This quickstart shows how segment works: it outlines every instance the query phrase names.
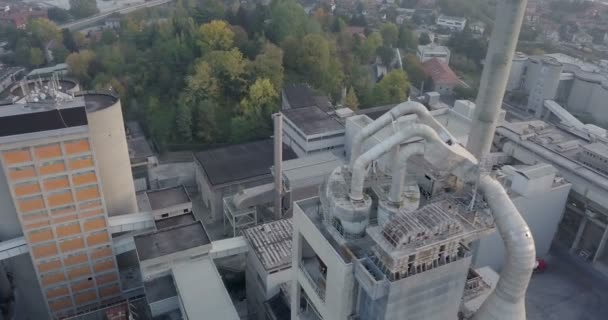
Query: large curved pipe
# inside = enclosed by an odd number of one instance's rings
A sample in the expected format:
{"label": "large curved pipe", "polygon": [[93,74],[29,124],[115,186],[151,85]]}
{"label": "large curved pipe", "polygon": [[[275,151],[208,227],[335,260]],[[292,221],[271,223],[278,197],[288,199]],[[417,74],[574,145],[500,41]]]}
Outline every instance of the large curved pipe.
{"label": "large curved pipe", "polygon": [[427,140],[441,141],[438,135],[430,126],[414,123],[393,135],[381,143],[376,145],[360,156],[355,160],[352,169],[352,173],[350,195],[351,200],[359,201],[363,199],[363,187],[368,165],[374,160],[385,154],[395,147],[408,140],[414,137],[420,137]]}
{"label": "large curved pipe", "polygon": [[409,114],[416,114],[420,122],[428,125],[445,137],[446,141],[450,140],[454,141],[455,140],[451,134],[431,115],[424,105],[418,102],[411,101],[407,101],[397,105],[377,119],[363,128],[354,138],[352,142],[350,161],[350,166],[352,167],[356,159],[360,156],[363,143],[366,139],[370,137],[395,120],[402,116]]}
{"label": "large curved pipe", "polygon": [[388,196],[388,200],[394,203],[401,203],[402,199],[402,193],[405,177],[407,173],[407,161],[411,156],[416,155],[424,154],[427,145],[423,142],[415,142],[407,145],[400,150],[398,155],[392,164],[392,178],[390,191]]}
{"label": "large curved pipe", "polygon": [[525,295],[533,269],[536,257],[534,241],[528,226],[500,183],[487,175],[480,178],[479,187],[492,211],[498,231],[505,245],[507,254],[506,261],[495,289],[484,302],[472,319],[476,320],[522,320],[526,319],[525,306]]}

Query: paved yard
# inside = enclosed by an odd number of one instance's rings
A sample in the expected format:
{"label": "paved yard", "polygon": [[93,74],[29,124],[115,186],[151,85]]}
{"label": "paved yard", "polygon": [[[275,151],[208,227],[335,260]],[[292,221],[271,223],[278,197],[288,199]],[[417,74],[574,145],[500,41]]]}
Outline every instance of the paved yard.
{"label": "paved yard", "polygon": [[608,283],[606,279],[590,271],[583,271],[578,263],[562,253],[554,251],[548,262],[549,267],[547,271],[541,274],[533,274],[527,296],[527,320],[585,320],[608,319]]}

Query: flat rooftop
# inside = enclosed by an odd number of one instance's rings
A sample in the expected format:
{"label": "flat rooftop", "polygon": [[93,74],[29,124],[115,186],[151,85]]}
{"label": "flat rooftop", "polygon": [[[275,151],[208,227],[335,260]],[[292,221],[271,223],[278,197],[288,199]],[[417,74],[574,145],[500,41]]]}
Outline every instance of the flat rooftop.
{"label": "flat rooftop", "polygon": [[[60,87],[59,91],[63,92],[67,92],[77,86],[77,82],[70,79],[60,79],[58,80]],[[17,97],[22,98],[24,95],[20,85],[15,83],[10,90],[10,94]],[[26,83],[30,90],[31,91],[35,90],[36,86],[39,82],[38,80],[34,79],[32,80],[28,80]],[[48,85],[50,79],[44,79],[41,81],[43,86]]]}
{"label": "flat rooftop", "polygon": [[196,219],[193,214],[194,213],[189,213],[181,215],[154,221],[156,222],[155,223],[157,230],[160,230],[177,226],[187,224],[189,224],[195,221],[196,221]]}
{"label": "flat rooftop", "polygon": [[154,154],[145,136],[140,136],[132,138],[127,138],[127,141],[129,156],[131,163],[138,162],[143,160],[147,160],[147,158],[153,156]]}
{"label": "flat rooftop", "polygon": [[187,192],[184,187],[180,185],[180,186],[173,187],[162,189],[157,190],[145,191],[150,204],[150,208],[153,210],[159,210],[191,202],[191,200]]}
{"label": "flat rooftop", "polygon": [[278,269],[291,265],[292,249],[293,227],[291,219],[283,219],[252,227],[244,230],[243,234],[248,241],[254,252],[266,270]]}
{"label": "flat rooftop", "polygon": [[86,106],[88,112],[93,112],[101,110],[111,106],[118,102],[118,98],[114,95],[110,93],[94,92],[85,92],[83,95],[85,100]]}
{"label": "flat rooftop", "polygon": [[344,131],[344,125],[339,122],[331,116],[316,106],[312,106],[310,107],[304,107],[282,111],[286,118],[291,122],[306,135],[313,135],[325,133],[330,133],[340,131]]}
{"label": "flat rooftop", "polygon": [[160,230],[152,233],[135,236],[134,241],[138,256],[141,261],[152,259],[201,246],[210,244],[210,240],[203,226],[200,222],[193,222],[193,223]]}
{"label": "flat rooftop", "polygon": [[589,144],[584,146],[584,150],[585,149],[598,155],[599,155],[604,158],[608,158],[608,147],[605,143],[599,142],[594,142],[596,143]]}
{"label": "flat rooftop", "polygon": [[[202,167],[211,185],[218,185],[236,182],[256,177],[270,174],[270,168],[274,163],[274,142],[271,138],[263,140],[217,148],[195,153],[195,157]],[[297,157],[293,151],[285,145],[283,145],[283,161],[293,159]]]}
{"label": "flat rooftop", "polygon": [[144,282],[145,293],[148,303],[152,303],[170,298],[178,295],[174,283],[172,275],[166,275]]}

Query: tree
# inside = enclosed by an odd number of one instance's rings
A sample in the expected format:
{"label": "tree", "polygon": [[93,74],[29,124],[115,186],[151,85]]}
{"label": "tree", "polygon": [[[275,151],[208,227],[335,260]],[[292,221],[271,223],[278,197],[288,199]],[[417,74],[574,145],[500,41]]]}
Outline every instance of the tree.
{"label": "tree", "polygon": [[234,37],[234,33],[230,27],[225,21],[219,20],[215,20],[202,25],[199,29],[197,42],[204,53],[215,50],[228,50],[233,47]]}
{"label": "tree", "polygon": [[64,46],[60,45],[51,50],[54,62],[59,63],[64,63],[67,57],[70,53]]}
{"label": "tree", "polygon": [[395,49],[392,48],[387,46],[382,46],[377,49],[377,54],[381,61],[384,66],[390,67],[392,64],[393,60],[395,56]]}
{"label": "tree", "polygon": [[432,42],[430,37],[428,33],[424,32],[422,32],[419,37],[418,41],[420,45],[427,45],[431,43]]}
{"label": "tree", "polygon": [[358,51],[358,55],[361,61],[365,63],[369,62],[375,57],[376,51],[383,43],[382,37],[378,32],[374,32],[369,35],[359,47],[357,51]]}
{"label": "tree", "polygon": [[267,26],[267,36],[276,43],[281,43],[287,36],[293,36],[298,38],[310,33],[317,33],[321,31],[321,27],[319,25],[314,19],[310,19],[302,7],[293,0],[286,0],[282,1],[273,1],[270,7],[270,21]]}
{"label": "tree", "polygon": [[352,86],[349,89],[347,94],[345,98],[345,106],[349,108],[354,111],[357,111],[359,106],[359,102],[355,91]]}
{"label": "tree", "polygon": [[249,66],[249,74],[257,78],[267,78],[273,85],[277,93],[281,89],[283,82],[283,75],[284,71],[283,64],[283,51],[278,47],[268,42],[264,46],[262,51]]}
{"label": "tree", "polygon": [[97,6],[96,0],[70,0],[70,12],[76,19],[80,19],[88,17],[93,15],[99,13],[99,10]]}
{"label": "tree", "polygon": [[408,78],[415,87],[421,88],[421,84],[425,81],[427,77],[425,73],[424,69],[422,65],[418,59],[414,54],[407,54],[403,59],[403,65],[404,69],[408,76]]}
{"label": "tree", "polygon": [[385,46],[392,47],[397,45],[397,41],[399,36],[399,31],[396,25],[392,23],[389,22],[382,25],[380,31],[381,36],[382,34],[383,43]]}
{"label": "tree", "polygon": [[30,66],[34,67],[38,67],[42,65],[45,61],[44,54],[41,49],[40,49],[36,47],[30,49],[29,60],[29,62]]}
{"label": "tree", "polygon": [[451,56],[450,60],[450,64],[454,69],[463,73],[473,73],[477,72],[477,65],[471,60],[465,56],[461,54],[456,53]]}
{"label": "tree", "polygon": [[68,56],[66,60],[70,74],[75,77],[82,82],[87,82],[91,80],[91,76],[89,73],[89,69],[92,63],[95,58],[95,53],[89,50],[82,50],[77,53],[73,53]]}
{"label": "tree", "polygon": [[250,87],[247,96],[241,101],[238,116],[232,120],[231,139],[234,142],[240,142],[254,139],[266,136],[271,133],[270,119],[270,115],[278,110],[278,94],[271,82],[267,79],[257,79]]}
{"label": "tree", "polygon": [[56,23],[63,23],[68,22],[71,18],[71,16],[68,10],[63,9],[56,7],[50,7],[47,12],[48,18]]}
{"label": "tree", "polygon": [[406,98],[406,93],[409,89],[409,84],[407,76],[402,70],[395,69],[386,74],[378,84],[377,83],[374,89],[374,96],[376,104],[379,105],[403,102]]}
{"label": "tree", "polygon": [[190,104],[186,103],[179,103],[177,107],[176,114],[176,131],[178,135],[179,140],[185,142],[192,142],[192,110]]}
{"label": "tree", "polygon": [[72,33],[69,29],[65,28],[66,29],[62,29],[62,33],[63,43],[67,50],[71,52],[75,52],[78,51],[78,47]]}
{"label": "tree", "polygon": [[61,30],[57,27],[55,23],[47,19],[41,18],[37,18],[29,22],[27,26],[27,30],[32,33],[33,36],[40,41],[43,45],[47,45],[50,41],[62,41],[62,34]]}
{"label": "tree", "polygon": [[404,25],[402,25],[399,31],[398,45],[399,47],[404,49],[415,50],[417,47],[418,43],[418,39],[417,39],[412,31]]}

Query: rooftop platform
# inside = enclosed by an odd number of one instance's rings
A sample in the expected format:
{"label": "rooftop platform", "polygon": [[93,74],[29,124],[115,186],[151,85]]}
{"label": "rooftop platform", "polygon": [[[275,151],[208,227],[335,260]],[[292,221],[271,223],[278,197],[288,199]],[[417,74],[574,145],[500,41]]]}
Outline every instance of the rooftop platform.
{"label": "rooftop platform", "polygon": [[[274,143],[272,139],[263,140],[217,148],[195,153],[195,157],[202,167],[210,183],[214,186],[233,183],[270,174],[270,168],[274,162]],[[283,160],[290,160],[297,157],[293,151],[288,147],[283,144]]]}
{"label": "rooftop platform", "polygon": [[254,252],[264,267],[268,271],[282,269],[291,265],[292,249],[293,228],[291,219],[283,219],[252,227],[243,231],[244,236],[248,241]]}
{"label": "rooftop platform", "polygon": [[325,133],[340,132],[344,132],[344,125],[337,121],[331,116],[316,106],[297,108],[282,111],[286,118],[292,123],[301,131],[308,136]]}
{"label": "rooftop platform", "polygon": [[177,294],[176,288],[174,284],[173,277],[170,275],[166,275],[144,282],[144,286],[147,300],[150,303],[152,303],[170,298],[176,296]]}
{"label": "rooftop platform", "polygon": [[178,186],[157,190],[145,191],[150,205],[151,210],[159,210],[186,203],[191,202],[191,200],[187,192],[183,186]]}
{"label": "rooftop platform", "polygon": [[194,213],[189,213],[181,215],[180,215],[155,221],[155,223],[157,230],[160,230],[177,226],[187,224],[189,224],[195,221],[196,221],[196,219],[193,214]]}
{"label": "rooftop platform", "polygon": [[152,259],[205,245],[210,245],[210,240],[203,226],[200,222],[192,222],[194,223],[172,227],[147,234],[135,236],[134,240],[138,256],[140,261]]}

